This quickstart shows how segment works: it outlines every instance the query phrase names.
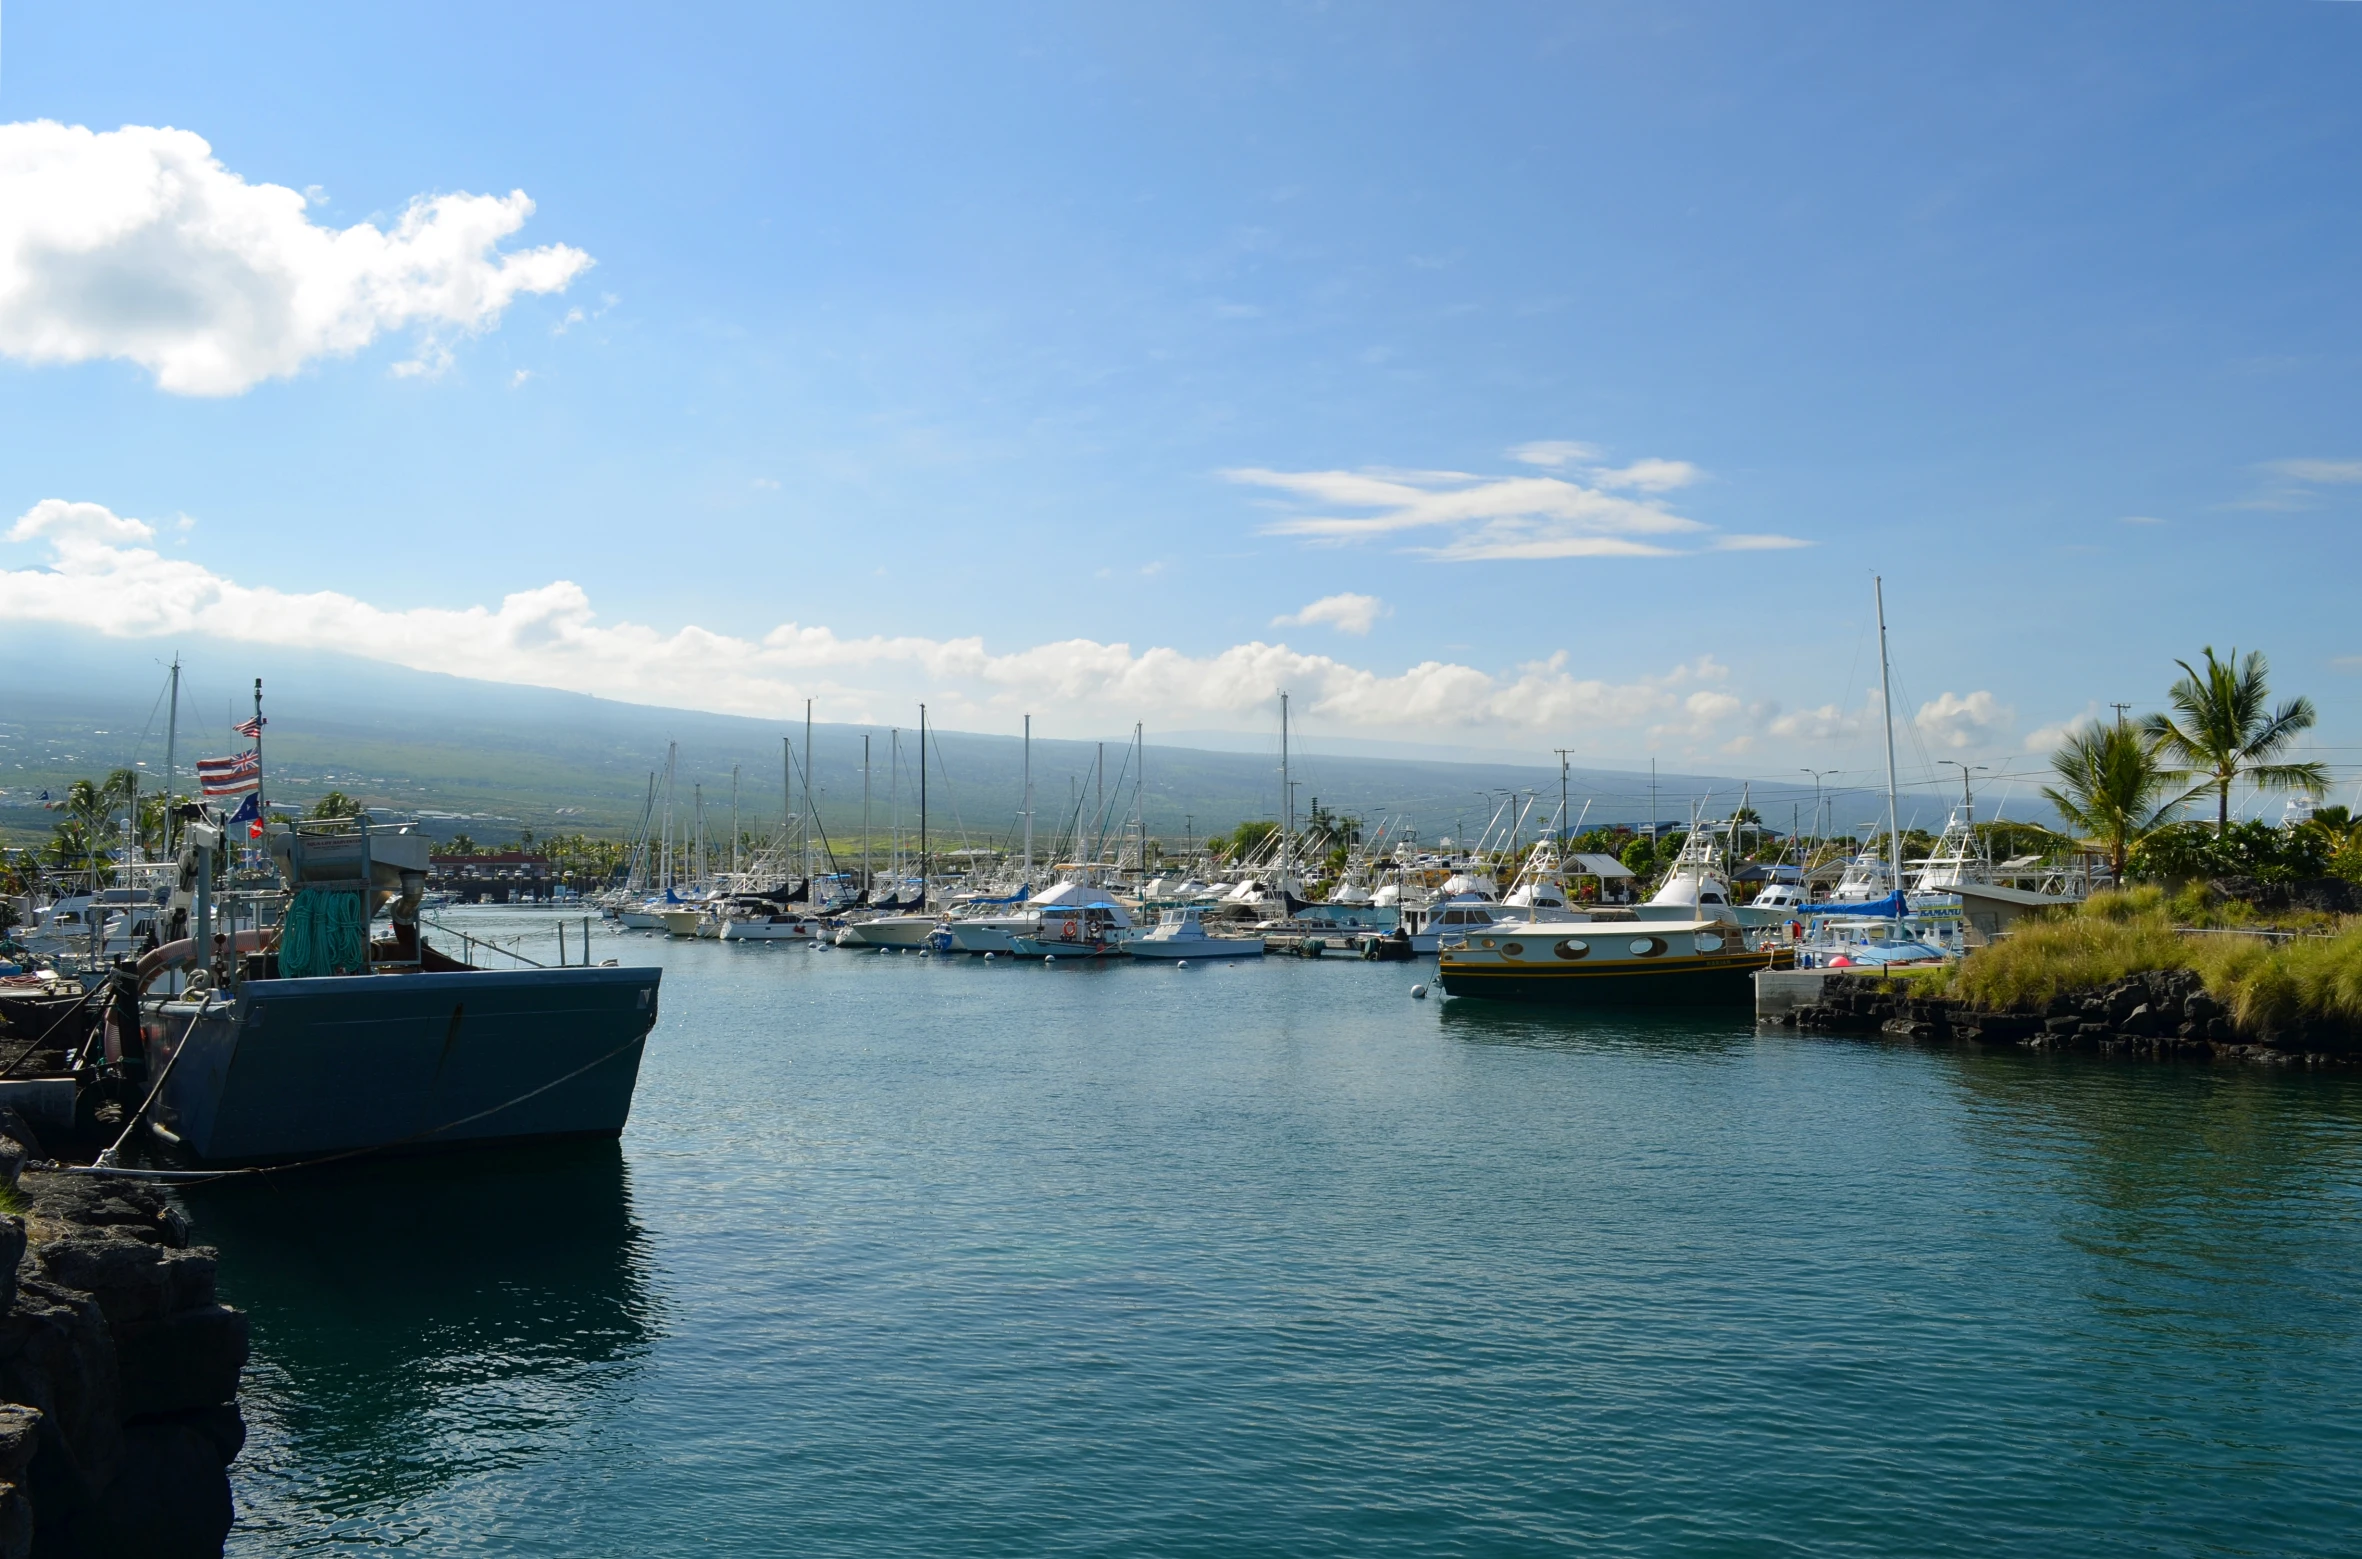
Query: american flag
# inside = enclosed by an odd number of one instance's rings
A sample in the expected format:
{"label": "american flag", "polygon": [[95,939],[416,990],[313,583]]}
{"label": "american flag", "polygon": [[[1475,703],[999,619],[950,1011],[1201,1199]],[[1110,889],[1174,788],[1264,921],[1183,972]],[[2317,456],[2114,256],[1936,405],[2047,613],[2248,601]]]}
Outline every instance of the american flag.
{"label": "american flag", "polygon": [[234,727],[235,734],[252,739],[259,739],[263,727],[267,725],[267,720],[258,714],[253,718]]}
{"label": "american flag", "polygon": [[253,749],[244,753],[231,756],[198,760],[195,769],[203,794],[207,796],[225,796],[256,790],[261,780],[259,753]]}

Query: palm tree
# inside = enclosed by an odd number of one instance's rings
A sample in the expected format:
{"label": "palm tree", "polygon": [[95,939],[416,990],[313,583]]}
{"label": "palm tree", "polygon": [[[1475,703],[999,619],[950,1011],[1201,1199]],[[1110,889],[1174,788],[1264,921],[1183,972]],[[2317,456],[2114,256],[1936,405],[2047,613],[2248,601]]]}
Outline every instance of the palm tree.
{"label": "palm tree", "polygon": [[2070,825],[2108,849],[2116,878],[2121,881],[2131,849],[2159,826],[2188,793],[2176,794],[2174,777],[2160,765],[2154,746],[2139,732],[2120,723],[2097,722],[2074,735],[2052,755],[2051,765],[2061,784],[2042,793]]}
{"label": "palm tree", "polygon": [[2218,802],[2218,835],[2227,829],[2229,791],[2242,776],[2261,789],[2324,789],[2328,783],[2327,766],[2318,762],[2272,762],[2298,734],[2315,724],[2315,707],[2303,696],[2268,709],[2267,661],[2259,651],[2241,658],[2235,648],[2220,660],[2208,645],[2203,673],[2185,661],[2177,662],[2185,675],[2170,688],[2167,699],[2180,718],[2161,712],[2144,717],[2140,731],[2179,767],[2166,776],[2176,782],[2199,781],[2197,790],[2214,789]]}

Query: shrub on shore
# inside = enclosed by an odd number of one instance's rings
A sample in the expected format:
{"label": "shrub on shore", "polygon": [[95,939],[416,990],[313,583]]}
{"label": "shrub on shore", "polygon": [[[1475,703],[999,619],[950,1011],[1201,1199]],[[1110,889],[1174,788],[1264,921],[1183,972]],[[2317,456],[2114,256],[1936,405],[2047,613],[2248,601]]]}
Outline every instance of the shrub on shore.
{"label": "shrub on shore", "polygon": [[2040,1010],[2061,995],[2104,989],[2132,975],[2163,969],[2193,969],[2243,1033],[2269,1035],[2325,1024],[2362,1030],[2362,921],[2349,921],[2331,935],[2276,939],[2258,935],[2188,934],[2194,921],[2217,918],[2199,894],[2172,898],[2151,886],[2097,894],[2071,915],[2023,925],[2006,939],[1970,954],[1954,975],[1951,994],[1986,1010]]}
{"label": "shrub on shore", "polygon": [[2067,992],[2102,988],[2135,973],[2190,966],[2189,941],[2175,932],[2161,889],[2145,887],[2096,895],[2071,916],[2023,924],[2001,941],[1972,953],[1958,968],[1952,993],[1983,1009],[2036,1010]]}

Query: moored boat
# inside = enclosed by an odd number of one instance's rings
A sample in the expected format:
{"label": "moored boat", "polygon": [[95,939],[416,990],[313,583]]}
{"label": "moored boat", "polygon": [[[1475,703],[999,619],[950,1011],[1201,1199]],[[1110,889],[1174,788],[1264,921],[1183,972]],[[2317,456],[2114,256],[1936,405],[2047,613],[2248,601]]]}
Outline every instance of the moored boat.
{"label": "moored boat", "polygon": [[1446,937],[1439,953],[1438,982],[1447,994],[1574,1006],[1683,1005],[1749,1005],[1753,999],[1751,976],[1760,969],[1793,967],[1794,955],[1783,947],[1752,947],[1729,922],[1705,919],[1682,922],[1650,920],[1515,922]]}
{"label": "moored boat", "polygon": [[1163,910],[1157,927],[1124,943],[1125,951],[1135,957],[1173,959],[1262,956],[1266,949],[1262,936],[1222,937],[1208,934],[1199,908],[1182,907]]}

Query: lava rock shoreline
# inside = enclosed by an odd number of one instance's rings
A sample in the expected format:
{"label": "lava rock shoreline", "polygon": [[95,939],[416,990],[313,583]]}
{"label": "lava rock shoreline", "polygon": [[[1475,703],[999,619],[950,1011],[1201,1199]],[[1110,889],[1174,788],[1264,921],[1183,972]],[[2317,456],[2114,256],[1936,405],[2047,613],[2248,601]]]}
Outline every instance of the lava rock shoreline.
{"label": "lava rock shoreline", "polygon": [[246,1437],[237,1395],[248,1351],[247,1318],[216,1298],[216,1252],[191,1245],[185,1217],[145,1185],[38,1170],[41,1144],[15,1111],[0,1110],[0,1182],[8,1211],[0,1220],[0,1509],[0,1559],[218,1559],[234,1517],[228,1472]]}
{"label": "lava rock shoreline", "polygon": [[2223,1003],[2208,993],[2195,971],[2176,969],[2135,973],[2104,988],[2061,994],[2039,1010],[1987,1011],[1958,1000],[1914,995],[1891,977],[1832,973],[1822,984],[1819,999],[1766,1022],[1811,1032],[1886,1035],[1931,1040],[1952,1040],[2129,1057],[2315,1066],[2347,1065],[2362,1058],[2362,1036],[2344,1028],[2315,1025],[2267,1034],[2242,1034]]}

